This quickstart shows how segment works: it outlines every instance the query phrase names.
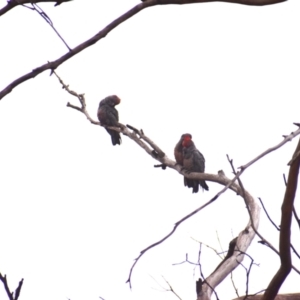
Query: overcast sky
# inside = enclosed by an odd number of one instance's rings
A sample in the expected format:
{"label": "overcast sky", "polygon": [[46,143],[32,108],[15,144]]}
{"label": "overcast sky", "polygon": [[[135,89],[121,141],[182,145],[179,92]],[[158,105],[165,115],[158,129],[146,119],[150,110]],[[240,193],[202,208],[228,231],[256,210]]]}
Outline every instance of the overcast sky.
{"label": "overcast sky", "polygon": [[[144,255],[135,268],[132,277],[132,292],[126,283],[132,262],[142,249],[162,238],[172,229],[175,222],[213,197],[223,186],[208,181],[210,191],[196,194],[184,187],[182,176],[170,169],[164,171],[152,167],[157,163],[132,141],[124,136],[122,145],[113,147],[108,134],[103,128],[90,124],[82,114],[65,106],[67,102],[78,105],[77,99],[66,93],[56,78],[47,71],[15,88],[0,102],[0,137],[1,141],[0,170],[0,226],[1,230],[0,271],[8,276],[9,286],[14,289],[22,277],[24,281],[20,300],[65,300],[98,299],[101,295],[105,300],[176,299],[172,293],[163,291],[159,284],[166,287],[162,275],[168,280],[182,299],[195,299],[195,281],[199,276],[199,270],[188,264],[171,266],[184,260],[187,252],[192,262],[197,260],[199,245],[192,238],[207,244],[219,251],[226,250],[229,242],[247,225],[248,218],[243,199],[229,191],[214,203],[181,225],[173,236],[164,243]],[[111,94],[117,94],[122,100],[119,106],[120,122],[140,128],[165,151],[169,157],[173,157],[173,150],[182,133],[192,133],[195,144],[206,158],[206,172],[215,174],[222,169],[230,178],[232,174],[225,154],[232,158],[236,167],[246,163],[266,149],[280,142],[283,135],[296,129],[292,122],[299,122],[300,33],[299,0],[290,0],[281,4],[262,7],[252,7],[218,2],[180,6],[173,5],[152,7],[141,12],[116,28],[98,43],[70,59],[56,70],[63,80],[76,92],[85,94],[89,113],[95,120],[99,101]],[[0,91],[16,78],[49,61],[55,60],[68,51],[48,24],[35,12],[18,6],[0,18],[1,47],[0,66]],[[139,2],[131,0],[89,1],[75,0],[54,8],[52,4],[40,4],[71,48],[91,37],[116,18]],[[255,197],[261,197],[277,225],[280,221],[280,210],[284,192],[283,174],[288,172],[287,164],[297,144],[296,139],[249,168],[242,177],[244,186]],[[279,258],[255,238],[249,250],[257,266],[253,266],[249,286],[251,294],[264,289],[279,266]],[[220,261],[214,252],[204,247],[201,258],[204,276],[208,276]],[[261,211],[260,233],[277,246],[278,234]],[[299,292],[299,276],[292,270],[280,292]],[[226,300],[236,297],[229,277],[217,289],[219,299]],[[245,269],[238,267],[233,276],[241,296],[245,291]],[[292,232],[294,246],[300,251],[299,229],[294,222]],[[0,299],[6,299],[4,289],[0,286]],[[293,257],[293,264],[300,269],[299,259]],[[294,205],[300,214],[299,196]],[[0,0],[1,8],[7,3]],[[243,265],[250,265],[246,258]]]}

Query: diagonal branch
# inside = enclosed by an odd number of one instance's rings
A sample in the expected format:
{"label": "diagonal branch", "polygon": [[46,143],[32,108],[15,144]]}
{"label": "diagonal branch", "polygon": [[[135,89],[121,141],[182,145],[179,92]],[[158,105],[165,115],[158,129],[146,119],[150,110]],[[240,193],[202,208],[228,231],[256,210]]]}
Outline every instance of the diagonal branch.
{"label": "diagonal branch", "polygon": [[[266,215],[267,215],[267,217],[274,227],[279,231],[280,231],[280,229],[274,222],[269,215],[266,209],[262,200],[260,199],[262,198],[258,198]],[[291,242],[290,246],[292,249],[295,255],[300,259],[300,255],[292,244]],[[294,209],[293,207],[293,214],[295,210]],[[264,244],[265,240],[264,242],[261,244]]]}
{"label": "diagonal branch", "polygon": [[63,38],[60,34],[56,29],[52,21],[48,15],[46,13],[39,5],[32,3],[31,2],[32,7],[24,6],[25,7],[29,9],[37,12],[49,25],[54,31],[64,44],[68,49],[70,52],[71,50],[71,49]]}
{"label": "diagonal branch", "polygon": [[264,204],[260,197],[258,197],[259,200],[266,215],[268,219],[277,230],[280,231],[280,229],[274,222],[271,218],[267,211],[267,209],[266,209]]}
{"label": "diagonal branch", "polygon": [[282,146],[287,142],[290,141],[296,136],[300,133],[300,127],[300,123],[294,123],[294,125],[299,127],[295,132],[291,132],[291,134],[286,136],[287,135],[282,136],[284,137],[284,140],[278,144],[270,148],[263,152],[255,158],[246,164],[240,167],[239,167],[242,171],[247,168],[254,163],[266,155],[278,149]]}
{"label": "diagonal branch", "polygon": [[[103,38],[111,31],[119,25],[138,13],[145,8],[157,5],[172,4],[182,4],[211,2],[215,2],[215,0],[180,0],[148,0],[138,4],[131,9],[127,12],[116,19],[96,34],[96,35],[82,43],[67,53],[56,60],[43,65],[38,67],[34,69],[30,72],[20,77],[12,82],[5,88],[0,92],[0,100],[5,96],[11,92],[15,87],[26,81],[35,77],[41,73],[47,70],[54,70],[63,63],[85,49],[93,45]],[[222,2],[243,4],[248,5],[253,5],[257,6],[266,5],[284,2],[285,0],[223,0]],[[0,16],[9,10],[18,5],[27,3],[50,2],[44,0],[39,1],[39,0],[34,1],[24,0],[11,0],[5,7],[0,10]],[[57,1],[57,3],[66,2],[64,1]]]}
{"label": "diagonal branch", "polygon": [[20,77],[11,83],[5,88],[0,92],[0,100],[5,96],[11,92],[15,87],[26,81],[35,77],[41,73],[47,70],[54,70],[63,63],[69,59],[82,51],[87,48],[93,45],[103,38],[110,32],[119,25],[139,12],[145,8],[156,5],[159,0],[149,0],[149,1],[141,3],[135,6],[124,14],[119,17],[112,22],[96,34],[96,35],[82,43],[56,60],[45,64]]}
{"label": "diagonal branch", "polygon": [[183,300],[182,299],[174,290],[170,283],[162,276],[162,277],[168,285],[169,286],[169,290],[165,290],[168,291],[172,292],[179,300]]}

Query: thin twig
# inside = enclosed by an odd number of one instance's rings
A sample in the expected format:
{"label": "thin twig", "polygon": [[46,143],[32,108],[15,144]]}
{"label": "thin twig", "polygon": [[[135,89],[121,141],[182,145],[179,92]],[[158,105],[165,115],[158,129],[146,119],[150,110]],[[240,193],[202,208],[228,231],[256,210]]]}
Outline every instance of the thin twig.
{"label": "thin twig", "polygon": [[249,268],[245,268],[246,270],[246,288],[244,300],[247,299],[249,288],[249,280],[251,269],[253,265],[258,265],[254,263],[254,259],[248,254],[244,252],[240,251],[243,255],[245,255],[249,258],[251,262]]}
{"label": "thin twig", "polygon": [[280,231],[280,229],[273,221],[269,215],[265,207],[263,202],[259,196],[258,198],[266,215],[269,220],[278,231]]}
{"label": "thin twig", "polygon": [[238,297],[239,297],[238,288],[237,288],[233,279],[233,272],[231,272],[231,282],[237,296]]}
{"label": "thin twig", "polygon": [[[254,230],[257,231],[254,227],[254,222],[250,209],[249,205],[246,200],[245,197],[245,190],[242,182],[239,175],[238,177],[237,177],[237,178],[239,185],[241,188],[242,192],[242,196],[245,202],[246,207],[251,221],[251,224]],[[237,173],[233,164],[233,160],[229,158],[229,156],[227,153],[227,158],[231,166],[233,173],[233,174],[237,176]]]}
{"label": "thin twig", "polygon": [[77,98],[79,101],[81,105],[81,107],[80,107],[70,104],[68,101],[67,106],[77,110],[84,114],[91,123],[95,125],[100,125],[100,122],[94,121],[90,116],[86,109],[86,103],[85,99],[84,94],[79,94],[74,91],[69,89],[69,85],[66,85],[63,81],[58,75],[54,70],[53,72],[58,79],[61,84],[66,91],[71,95]]}
{"label": "thin twig", "polygon": [[[173,0],[174,1],[164,0],[148,0],[138,4],[131,9],[127,12],[119,17],[109,24],[103,29],[94,36],[80,44],[76,47],[59,58],[52,62],[43,65],[36,68],[30,72],[20,77],[12,82],[5,88],[0,92],[0,100],[5,96],[11,92],[15,87],[28,80],[35,77],[41,73],[47,70],[54,70],[63,63],[69,59],[76,55],[80,52],[93,45],[103,38],[116,27],[144,9],[150,7],[157,5],[170,4],[181,4],[210,2],[213,0],[188,0],[190,1],[183,0],[179,1]],[[277,3],[281,3],[287,0],[223,0],[224,2],[244,4],[247,5],[267,5]],[[0,10],[0,16],[16,6],[22,4],[30,3],[45,2],[46,1],[15,0],[11,0],[5,7]]]}
{"label": "thin twig", "polygon": [[58,32],[54,26],[53,22],[43,9],[35,3],[31,3],[32,7],[29,7],[24,5],[24,7],[28,8],[37,12],[49,25],[54,31],[64,44],[68,49],[70,52],[71,50],[71,49],[66,42],[62,37],[59,32]]}
{"label": "thin twig", "polygon": [[213,292],[215,295],[217,300],[219,300],[218,294],[217,293],[214,288],[214,286],[213,288],[205,278],[202,270],[202,266],[200,261],[201,259],[201,255],[202,245],[203,244],[199,243],[198,260],[199,269],[200,275],[201,276],[203,280],[202,284],[202,286],[205,282]]}
{"label": "thin twig", "polygon": [[171,291],[178,299],[182,300],[182,299],[174,290],[170,283],[162,276],[162,277],[168,285],[169,286],[169,290],[166,291]]}
{"label": "thin twig", "polygon": [[295,125],[299,127],[295,132],[290,132],[292,133],[288,135],[284,135],[284,140],[275,146],[270,148],[263,152],[255,158],[246,164],[239,167],[239,169],[243,170],[247,168],[254,163],[266,155],[278,149],[286,143],[291,140],[300,133],[300,125],[299,123],[292,123]]}
{"label": "thin twig", "polygon": [[[253,300],[251,299],[256,300],[261,299],[261,297],[262,295],[257,296],[260,298],[254,297],[257,295],[261,293],[266,291],[266,289],[262,289],[264,290],[261,290],[255,293],[248,295],[248,297],[245,299],[250,299]],[[236,300],[244,300],[244,298],[245,300],[244,296],[242,296],[238,298],[233,299]]]}
{"label": "thin twig", "polygon": [[216,234],[219,245],[222,253],[224,253],[224,251],[219,237],[218,232],[217,230],[216,233]]}
{"label": "thin twig", "polygon": [[214,248],[207,244],[197,240],[192,237],[191,238],[191,239],[198,243],[200,243],[204,245],[205,246],[210,249],[218,255],[221,260],[224,259],[225,256],[223,255],[224,256],[220,255],[224,253],[228,251],[223,251],[222,249],[221,253]]}
{"label": "thin twig", "polygon": [[174,263],[172,264],[173,266],[180,265],[186,263],[188,263],[195,266],[198,266],[198,263],[195,263],[189,260],[188,257],[188,253],[186,253],[186,257],[184,261],[178,263]]}
{"label": "thin twig", "polygon": [[71,0],[34,0],[8,0],[7,3],[7,5],[1,9],[0,10],[0,16],[11,10],[13,8],[20,5],[25,6],[25,4],[29,4],[45,2],[45,3],[50,2],[56,2],[56,4],[54,6],[60,5],[61,3],[71,1]]}
{"label": "thin twig", "polygon": [[[263,208],[263,209],[267,216],[269,220],[278,231],[280,231],[280,229],[273,221],[269,215],[261,199],[262,198],[258,198]],[[295,248],[291,242],[290,246],[292,249],[294,254],[300,259],[300,255]],[[293,210],[294,212],[294,207]],[[262,244],[264,244],[263,242]]]}

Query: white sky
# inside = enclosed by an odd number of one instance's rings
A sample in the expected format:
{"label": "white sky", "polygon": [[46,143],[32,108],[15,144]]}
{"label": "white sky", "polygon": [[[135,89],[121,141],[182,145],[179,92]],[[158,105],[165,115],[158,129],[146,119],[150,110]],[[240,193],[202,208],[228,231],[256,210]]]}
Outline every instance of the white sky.
{"label": "white sky", "polygon": [[[164,171],[152,167],[156,162],[125,136],[121,147],[113,147],[105,130],[89,123],[81,113],[66,107],[66,102],[79,103],[62,89],[56,78],[47,71],[17,87],[1,101],[0,118],[1,155],[0,160],[0,226],[1,230],[0,271],[8,276],[10,288],[14,289],[22,277],[24,281],[20,300],[98,299],[101,295],[105,300],[124,299],[175,299],[171,292],[163,292],[156,281],[164,285],[162,274],[183,299],[195,299],[195,281],[199,276],[198,269],[193,277],[193,266],[186,264],[175,267],[171,264],[183,261],[186,253],[196,262],[199,247],[192,237],[220,250],[216,232],[224,249],[249,221],[242,198],[229,191],[210,206],[183,224],[169,240],[144,255],[135,268],[132,279],[133,291],[125,284],[133,261],[141,250],[165,236],[172,228],[174,223],[214,196],[222,187],[209,182],[210,192],[194,194],[183,186],[183,178],[171,169]],[[95,119],[99,101],[110,94],[116,94],[123,100],[118,108],[121,122],[140,128],[172,158],[173,150],[182,133],[191,132],[197,146],[206,158],[206,172],[215,173],[221,169],[230,177],[231,170],[226,158],[228,153],[237,167],[281,141],[283,135],[295,130],[294,122],[299,122],[300,32],[299,1],[291,0],[282,4],[263,7],[251,7],[222,3],[158,6],[144,10],[109,33],[107,37],[60,66],[56,71],[72,89],[85,94],[89,112]],[[17,7],[0,18],[1,45],[0,76],[1,90],[16,78],[45,63],[63,55],[68,50],[42,18],[26,8]],[[131,0],[90,1],[77,0],[54,8],[52,4],[40,4],[69,45],[73,47],[94,35],[106,25],[139,2]],[[282,174],[288,172],[287,164],[296,146],[296,140],[255,164],[242,177],[245,186],[253,196],[262,198],[275,222],[279,224],[284,188]],[[255,239],[248,251],[260,266],[254,266],[250,279],[250,294],[266,287],[279,265],[279,258]],[[204,275],[208,276],[221,260],[210,250],[203,247],[201,259]],[[260,232],[277,247],[279,237],[262,211]],[[280,292],[299,292],[299,276],[292,271]],[[228,278],[216,289],[221,300],[236,297]],[[245,271],[240,266],[233,274],[241,296],[245,291]],[[293,223],[293,244],[300,251],[299,228]],[[300,262],[295,257],[292,262],[299,270]],[[300,214],[299,196],[294,205]],[[1,286],[0,299],[7,299]],[[7,1],[0,0],[1,8]]]}

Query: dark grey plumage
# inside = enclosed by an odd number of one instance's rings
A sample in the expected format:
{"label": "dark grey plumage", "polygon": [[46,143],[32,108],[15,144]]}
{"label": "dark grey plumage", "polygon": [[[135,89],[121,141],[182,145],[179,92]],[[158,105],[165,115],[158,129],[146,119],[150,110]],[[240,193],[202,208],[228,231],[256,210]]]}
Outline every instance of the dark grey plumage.
{"label": "dark grey plumage", "polygon": [[[119,97],[115,95],[111,95],[113,96],[109,96],[104,99],[100,101],[98,110],[97,115],[99,120],[101,124],[109,126],[112,126],[119,127],[119,117],[118,112],[115,108],[115,105],[118,105],[121,101]],[[121,144],[121,137],[119,133],[113,130],[106,128],[107,132],[111,135],[112,144],[114,145]]]}
{"label": "dark grey plumage", "polygon": [[[184,138],[182,143],[183,147],[183,167],[187,170],[191,172],[195,172],[204,173],[205,169],[205,159],[203,155],[201,153],[195,146],[195,145],[191,139],[191,136],[186,135]],[[204,180],[199,180],[189,179],[185,177],[184,180],[184,185],[190,187],[188,188],[193,188],[193,193],[197,193],[199,190],[199,184],[204,190],[209,190],[209,188]]]}

